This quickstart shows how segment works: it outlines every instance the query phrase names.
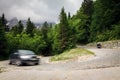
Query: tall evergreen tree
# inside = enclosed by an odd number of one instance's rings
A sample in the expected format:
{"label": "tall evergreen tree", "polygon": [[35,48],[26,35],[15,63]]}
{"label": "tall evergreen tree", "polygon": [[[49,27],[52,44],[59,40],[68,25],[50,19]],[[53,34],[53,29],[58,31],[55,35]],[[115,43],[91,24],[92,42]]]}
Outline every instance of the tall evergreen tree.
{"label": "tall evergreen tree", "polygon": [[67,47],[68,38],[69,34],[68,36],[69,28],[69,26],[66,14],[64,8],[61,9],[60,18],[60,25],[59,23],[60,30],[60,34],[59,32],[60,36],[60,39],[61,43],[60,47],[61,51],[65,50]]}
{"label": "tall evergreen tree", "polygon": [[19,21],[18,24],[12,27],[11,31],[14,37],[15,36],[18,34],[21,34],[23,30],[24,27],[21,21]]}
{"label": "tall evergreen tree", "polygon": [[16,25],[12,27],[11,31],[13,36],[16,36],[18,33],[18,29],[17,25]]}
{"label": "tall evergreen tree", "polygon": [[51,42],[48,37],[48,35],[50,28],[48,23],[47,22],[46,20],[43,24],[42,29],[41,27],[41,31],[43,38],[43,39],[46,43],[47,44],[45,48],[42,50],[44,51],[42,51],[44,56],[50,56],[51,54]]}
{"label": "tall evergreen tree", "polygon": [[29,17],[27,23],[26,32],[28,35],[29,33],[31,37],[32,36],[35,34],[33,32],[35,28],[34,22],[33,24],[31,21]]}
{"label": "tall evergreen tree", "polygon": [[84,0],[80,9],[77,13],[76,18],[80,20],[79,21],[76,28],[77,34],[77,42],[80,43],[87,43],[89,40],[90,32],[91,18],[93,10],[93,1],[91,0]]}
{"label": "tall evergreen tree", "polygon": [[7,24],[7,21],[3,12],[2,16],[1,21],[2,19],[2,23],[5,28],[5,32],[8,32],[9,31],[9,27],[5,24]]}
{"label": "tall evergreen tree", "polygon": [[60,20],[60,22],[57,26],[56,24],[55,31],[56,31],[54,37],[53,43],[52,48],[53,46],[53,51],[58,52],[56,53],[60,53],[66,50],[67,49],[69,49],[73,47],[74,46],[73,43],[74,41],[72,36],[73,34],[71,32],[72,29],[70,27],[68,23],[68,19],[66,14],[64,8],[62,8],[61,11],[59,18]]}
{"label": "tall evergreen tree", "polygon": [[68,20],[71,20],[71,16],[69,11],[68,16]]}
{"label": "tall evergreen tree", "polygon": [[5,28],[7,21],[5,18],[4,12],[2,15],[1,21],[2,19],[2,23]]}
{"label": "tall evergreen tree", "polygon": [[42,29],[41,27],[41,32],[44,38],[47,39],[47,35],[49,28],[47,21],[46,20],[43,24]]}
{"label": "tall evergreen tree", "polygon": [[4,17],[3,15],[1,19],[0,17],[0,59],[4,59],[8,56],[7,53],[8,51],[7,46],[7,42],[5,36],[5,24],[3,20],[4,18]]}
{"label": "tall evergreen tree", "polygon": [[18,23],[17,28],[18,26],[18,34],[22,33],[22,32],[24,28],[23,23],[22,25],[21,19]]}
{"label": "tall evergreen tree", "polygon": [[[119,2],[116,0],[96,0],[94,4],[94,12],[92,17],[91,32],[91,39],[90,37],[91,41],[94,41],[98,39],[96,38],[100,35],[102,34],[100,33],[107,33],[105,32],[109,31],[113,29],[113,26],[111,25],[117,24],[120,20],[120,15],[119,17],[120,11],[120,9],[117,8],[120,7],[120,2]],[[110,38],[106,39],[107,40]]]}

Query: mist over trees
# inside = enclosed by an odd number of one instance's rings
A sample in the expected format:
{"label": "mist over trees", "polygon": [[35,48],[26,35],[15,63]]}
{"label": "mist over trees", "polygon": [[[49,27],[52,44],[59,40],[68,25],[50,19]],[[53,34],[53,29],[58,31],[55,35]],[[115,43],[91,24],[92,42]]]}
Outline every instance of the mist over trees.
{"label": "mist over trees", "polygon": [[47,56],[59,54],[65,51],[66,50],[76,47],[76,44],[86,44],[92,42],[105,41],[109,40],[113,40],[120,39],[120,1],[118,0],[98,0],[94,1],[90,0],[84,0],[81,6],[77,12],[72,17],[70,13],[66,14],[64,6],[61,10],[59,17],[59,23],[53,26],[46,21],[45,21],[40,29],[37,29],[31,20],[28,17],[27,25],[28,26],[24,27],[20,20],[17,25],[13,26],[14,27],[10,30],[8,30],[7,21],[4,14],[0,17],[0,59],[5,58],[11,53],[18,49],[27,49],[32,50],[37,53],[35,54]]}

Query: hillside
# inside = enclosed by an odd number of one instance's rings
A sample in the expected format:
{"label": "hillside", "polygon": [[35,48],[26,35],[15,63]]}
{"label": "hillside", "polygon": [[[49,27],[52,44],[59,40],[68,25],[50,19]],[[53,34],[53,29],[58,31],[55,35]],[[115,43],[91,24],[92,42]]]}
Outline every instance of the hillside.
{"label": "hillside", "polygon": [[[109,41],[99,42],[102,46],[102,48],[120,48],[120,40],[113,40]],[[87,47],[96,47],[97,43],[98,42],[93,42],[95,43],[90,43],[85,46]]]}

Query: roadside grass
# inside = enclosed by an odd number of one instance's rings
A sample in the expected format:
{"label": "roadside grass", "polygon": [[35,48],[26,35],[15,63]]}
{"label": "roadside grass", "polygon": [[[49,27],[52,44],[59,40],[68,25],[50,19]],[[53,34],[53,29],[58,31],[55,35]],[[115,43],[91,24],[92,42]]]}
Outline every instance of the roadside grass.
{"label": "roadside grass", "polygon": [[4,72],[4,67],[0,67],[0,73]]}
{"label": "roadside grass", "polygon": [[50,59],[50,61],[53,61],[51,62],[56,61],[60,61],[72,59],[82,56],[87,55],[94,55],[94,53],[88,50],[79,48],[75,48],[75,49],[68,50],[58,55],[52,56]]}
{"label": "roadside grass", "polygon": [[0,67],[0,73],[2,73],[2,69]]}

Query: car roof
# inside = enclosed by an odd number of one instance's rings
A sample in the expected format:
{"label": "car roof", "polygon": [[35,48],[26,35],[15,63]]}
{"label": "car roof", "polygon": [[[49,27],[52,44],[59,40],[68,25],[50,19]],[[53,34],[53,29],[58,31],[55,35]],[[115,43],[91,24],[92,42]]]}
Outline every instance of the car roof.
{"label": "car roof", "polygon": [[32,51],[30,50],[24,50],[20,49],[22,50],[17,50],[20,51]]}
{"label": "car roof", "polygon": [[18,50],[18,54],[35,54],[33,51],[29,50]]}

